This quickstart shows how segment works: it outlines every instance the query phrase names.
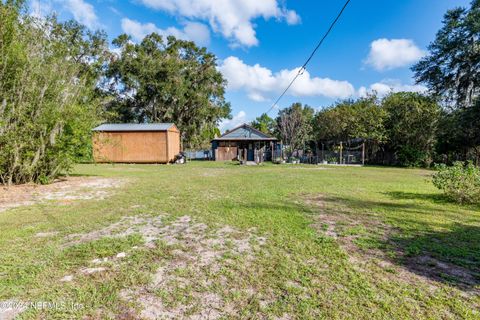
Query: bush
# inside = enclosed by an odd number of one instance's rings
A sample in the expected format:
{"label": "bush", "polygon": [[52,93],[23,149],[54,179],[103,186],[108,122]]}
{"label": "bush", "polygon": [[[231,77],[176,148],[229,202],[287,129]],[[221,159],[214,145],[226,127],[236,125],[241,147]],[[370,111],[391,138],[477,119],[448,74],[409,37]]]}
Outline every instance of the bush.
{"label": "bush", "polygon": [[438,189],[442,190],[449,199],[462,204],[467,203],[480,203],[480,169],[474,166],[472,162],[468,162],[466,165],[462,162],[455,162],[450,168],[443,164],[436,166],[437,171],[433,177],[433,183]]}

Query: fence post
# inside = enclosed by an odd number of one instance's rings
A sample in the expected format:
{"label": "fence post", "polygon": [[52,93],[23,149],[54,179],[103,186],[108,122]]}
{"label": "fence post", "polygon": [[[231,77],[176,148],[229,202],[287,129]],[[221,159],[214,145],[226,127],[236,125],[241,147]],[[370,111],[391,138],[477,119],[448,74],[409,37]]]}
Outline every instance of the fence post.
{"label": "fence post", "polygon": [[362,167],[365,163],[365,142],[363,142],[362,147]]}
{"label": "fence post", "polygon": [[340,142],[340,159],[339,163],[342,164],[343,158],[343,144],[344,143]]}

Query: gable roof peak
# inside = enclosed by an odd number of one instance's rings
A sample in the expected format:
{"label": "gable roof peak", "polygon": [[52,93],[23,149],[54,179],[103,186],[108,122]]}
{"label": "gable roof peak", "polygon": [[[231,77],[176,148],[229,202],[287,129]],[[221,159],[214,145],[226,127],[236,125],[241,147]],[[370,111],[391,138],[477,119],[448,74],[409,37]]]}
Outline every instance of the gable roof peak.
{"label": "gable roof peak", "polygon": [[227,131],[222,135],[218,138],[213,140],[269,140],[273,141],[278,139],[266,134],[246,123],[244,123],[232,129]]}

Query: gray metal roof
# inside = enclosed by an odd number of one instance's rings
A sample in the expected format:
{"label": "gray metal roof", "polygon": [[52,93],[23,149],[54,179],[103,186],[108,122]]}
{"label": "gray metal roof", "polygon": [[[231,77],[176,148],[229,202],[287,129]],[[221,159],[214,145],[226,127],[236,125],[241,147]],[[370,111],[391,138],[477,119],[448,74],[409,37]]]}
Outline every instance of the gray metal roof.
{"label": "gray metal roof", "polygon": [[229,140],[246,140],[265,141],[265,140],[269,141],[273,141],[277,140],[277,139],[266,134],[246,124],[244,124],[231,130],[227,132],[218,138],[212,140],[222,141]]}
{"label": "gray metal roof", "polygon": [[93,131],[114,132],[137,131],[166,131],[175,125],[172,123],[157,123],[139,124],[135,124],[129,123],[127,124],[103,124],[91,130]]}

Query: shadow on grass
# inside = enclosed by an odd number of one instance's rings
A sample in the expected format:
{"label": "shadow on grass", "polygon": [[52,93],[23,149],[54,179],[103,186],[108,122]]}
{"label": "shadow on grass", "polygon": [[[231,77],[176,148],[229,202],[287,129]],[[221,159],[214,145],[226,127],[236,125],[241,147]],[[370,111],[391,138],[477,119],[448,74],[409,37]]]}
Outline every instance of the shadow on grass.
{"label": "shadow on grass", "polygon": [[[428,202],[391,202],[329,196],[323,196],[321,200],[327,204],[326,208],[321,208],[320,211],[338,219],[346,219],[360,223],[369,230],[368,239],[375,237],[379,244],[377,250],[385,251],[384,257],[390,256],[387,251],[395,251],[394,258],[384,258],[416,274],[428,279],[445,283],[466,291],[480,291],[480,225],[470,225],[463,223],[450,224],[446,221],[463,218],[457,212],[437,206],[449,202],[440,194],[418,194],[402,192],[385,193],[397,200],[410,199],[416,200],[420,199]],[[462,221],[472,221],[471,217],[465,216]],[[432,207],[429,201],[438,205]],[[370,252],[363,252],[368,256]]]}
{"label": "shadow on grass", "polygon": [[480,285],[480,227],[470,225],[456,224],[447,231],[427,232],[422,234],[405,237],[398,234],[391,235],[389,241],[394,244],[402,253],[395,262],[404,266],[409,270],[415,273],[433,280],[443,282],[464,289],[480,289],[475,287]]}
{"label": "shadow on grass", "polygon": [[78,173],[71,173],[67,175],[60,176],[59,179],[67,180],[69,176],[70,177],[101,177],[100,175],[96,174]]}
{"label": "shadow on grass", "polygon": [[415,200],[428,201],[433,203],[442,204],[451,203],[451,201],[442,194],[438,193],[427,193],[429,194],[421,193],[408,192],[398,191],[394,191],[392,192],[385,192],[384,194],[392,198],[392,199],[401,200]]}
{"label": "shadow on grass", "polygon": [[[422,201],[429,202],[433,204],[448,205],[459,205],[456,203],[447,197],[443,194],[439,193],[430,193],[426,194],[424,193],[420,193],[397,191],[392,192],[385,192],[384,194],[390,197],[395,200],[407,200]],[[463,208],[472,210],[480,212],[480,204],[464,204]]]}

